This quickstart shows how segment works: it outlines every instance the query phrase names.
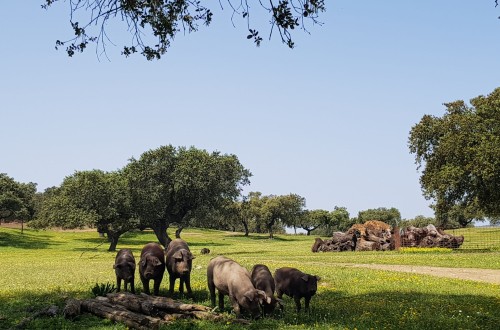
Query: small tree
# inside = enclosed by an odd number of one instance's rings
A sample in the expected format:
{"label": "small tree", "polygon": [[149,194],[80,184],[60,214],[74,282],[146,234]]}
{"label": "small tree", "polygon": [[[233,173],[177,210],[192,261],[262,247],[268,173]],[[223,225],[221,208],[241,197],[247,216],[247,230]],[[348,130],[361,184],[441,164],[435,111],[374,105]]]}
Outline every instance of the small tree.
{"label": "small tree", "polygon": [[25,220],[31,220],[35,213],[35,205],[36,183],[21,183],[16,181],[4,173],[0,173],[0,225],[2,221],[21,220],[21,232],[23,232]]}
{"label": "small tree", "polygon": [[306,230],[307,236],[310,236],[311,232],[321,227],[332,226],[332,220],[330,212],[326,210],[317,209],[315,210],[304,210],[298,218],[297,227]]}
{"label": "small tree", "polygon": [[296,219],[300,216],[305,206],[305,198],[302,197],[296,194],[290,194],[286,195],[275,196],[275,195],[263,196],[262,214],[262,219],[269,233],[269,237],[273,239],[273,227],[278,223],[282,223],[283,225],[292,226],[296,223]]}

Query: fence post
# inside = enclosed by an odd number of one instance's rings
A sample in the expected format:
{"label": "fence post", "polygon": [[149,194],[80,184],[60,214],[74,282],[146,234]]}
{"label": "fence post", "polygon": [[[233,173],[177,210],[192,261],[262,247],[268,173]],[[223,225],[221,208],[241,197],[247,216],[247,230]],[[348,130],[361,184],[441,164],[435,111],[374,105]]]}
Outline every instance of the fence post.
{"label": "fence post", "polygon": [[394,239],[394,243],[396,252],[397,251],[399,251],[401,246],[401,238],[400,231],[399,227],[395,226],[393,230],[394,234],[393,233]]}

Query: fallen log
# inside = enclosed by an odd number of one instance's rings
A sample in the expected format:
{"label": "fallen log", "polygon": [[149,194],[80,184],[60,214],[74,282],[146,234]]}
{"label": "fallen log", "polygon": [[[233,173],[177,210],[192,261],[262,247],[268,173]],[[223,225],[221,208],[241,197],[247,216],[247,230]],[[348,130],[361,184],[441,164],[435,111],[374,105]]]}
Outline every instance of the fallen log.
{"label": "fallen log", "polygon": [[97,316],[114,321],[123,323],[132,329],[157,329],[162,325],[180,319],[191,318],[218,321],[224,317],[213,313],[209,307],[195,304],[186,304],[169,298],[153,296],[143,294],[139,295],[124,292],[122,293],[111,293],[104,297],[83,300],[69,299],[64,309],[64,314],[66,318],[73,319],[82,312],[88,312]]}
{"label": "fallen log", "polygon": [[133,329],[143,330],[152,329],[158,329],[162,324],[166,323],[161,319],[138,313],[133,312],[120,305],[111,304],[103,300],[91,299],[81,301],[81,307],[82,311],[85,311],[103,318],[122,323]]}

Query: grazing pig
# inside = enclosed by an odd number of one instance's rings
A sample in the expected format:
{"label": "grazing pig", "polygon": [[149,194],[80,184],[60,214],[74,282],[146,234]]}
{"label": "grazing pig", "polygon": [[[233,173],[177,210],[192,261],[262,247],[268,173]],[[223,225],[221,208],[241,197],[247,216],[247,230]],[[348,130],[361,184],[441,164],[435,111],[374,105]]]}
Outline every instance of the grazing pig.
{"label": "grazing pig", "polygon": [[222,256],[218,256],[210,260],[207,270],[207,281],[211,299],[212,307],[215,307],[216,298],[215,291],[217,287],[219,298],[219,308],[222,312],[224,308],[224,295],[228,295],[232,306],[237,317],[240,318],[241,308],[251,313],[252,317],[258,317],[260,314],[259,304],[268,299],[264,291],[255,289],[252,283],[249,271],[233,260]]}
{"label": "grazing pig", "polygon": [[201,250],[201,254],[209,254],[210,252],[211,251],[207,248],[202,248]]}
{"label": "grazing pig", "polygon": [[278,298],[281,299],[283,294],[285,294],[293,298],[295,302],[297,311],[298,313],[301,308],[300,298],[305,297],[305,310],[308,311],[311,298],[317,292],[317,282],[321,279],[318,276],[306,274],[297,269],[288,267],[284,267],[276,270],[274,276],[276,287],[276,293]]}
{"label": "grazing pig", "polygon": [[159,244],[155,243],[148,243],[142,248],[141,255],[139,265],[139,272],[144,291],[146,294],[150,294],[149,286],[149,282],[152,278],[154,281],[154,295],[158,295],[160,286],[163,276],[165,269],[165,263],[164,250]]}
{"label": "grazing pig", "polygon": [[115,271],[117,283],[117,292],[120,292],[121,288],[121,283],[123,279],[124,283],[124,290],[127,291],[128,283],[130,286],[131,292],[135,294],[134,282],[135,274],[135,267],[136,269],[135,259],[131,250],[127,249],[121,249],[117,253],[113,267]]}
{"label": "grazing pig", "polygon": [[186,242],[181,239],[175,239],[170,242],[166,251],[166,267],[169,274],[169,279],[170,283],[169,290],[170,295],[173,295],[175,281],[178,277],[180,280],[179,290],[182,295],[183,293],[185,283],[188,295],[192,297],[192,292],[190,284],[190,274],[192,267],[192,260],[194,257],[190,251]]}
{"label": "grazing pig", "polygon": [[264,291],[266,294],[267,298],[262,305],[264,314],[269,314],[273,312],[278,304],[282,310],[283,307],[280,300],[276,299],[274,295],[275,289],[275,284],[274,279],[268,267],[261,264],[256,264],[252,269],[251,273],[251,277],[252,283],[256,289]]}

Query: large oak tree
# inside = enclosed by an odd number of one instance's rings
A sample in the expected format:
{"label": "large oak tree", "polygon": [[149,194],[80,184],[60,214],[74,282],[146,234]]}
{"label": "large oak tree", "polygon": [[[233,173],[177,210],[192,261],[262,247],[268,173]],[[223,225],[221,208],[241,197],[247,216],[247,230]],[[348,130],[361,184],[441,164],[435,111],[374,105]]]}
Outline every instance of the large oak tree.
{"label": "large oak tree", "polygon": [[197,211],[207,212],[211,209],[215,209],[225,206],[229,200],[235,200],[240,194],[243,185],[249,184],[250,172],[242,166],[236,156],[207,151],[194,148],[176,147],[168,145],[143,153],[139,159],[132,159],[125,169],[129,182],[129,186],[134,210],[141,222],[141,227],[149,227],[153,229],[159,241],[166,248],[171,240],[167,232],[170,225],[175,224],[183,226],[191,217],[201,213]]}
{"label": "large oak tree", "polygon": [[456,221],[465,226],[475,219],[481,219],[485,217],[498,218],[500,214],[500,88],[496,88],[491,94],[484,96],[479,96],[470,100],[470,106],[461,100],[449,103],[445,103],[446,111],[442,117],[426,115],[410,130],[409,143],[410,152],[415,155],[415,160],[418,169],[423,168],[420,180],[424,196],[435,201],[434,207],[438,224],[445,225],[451,221]]}

